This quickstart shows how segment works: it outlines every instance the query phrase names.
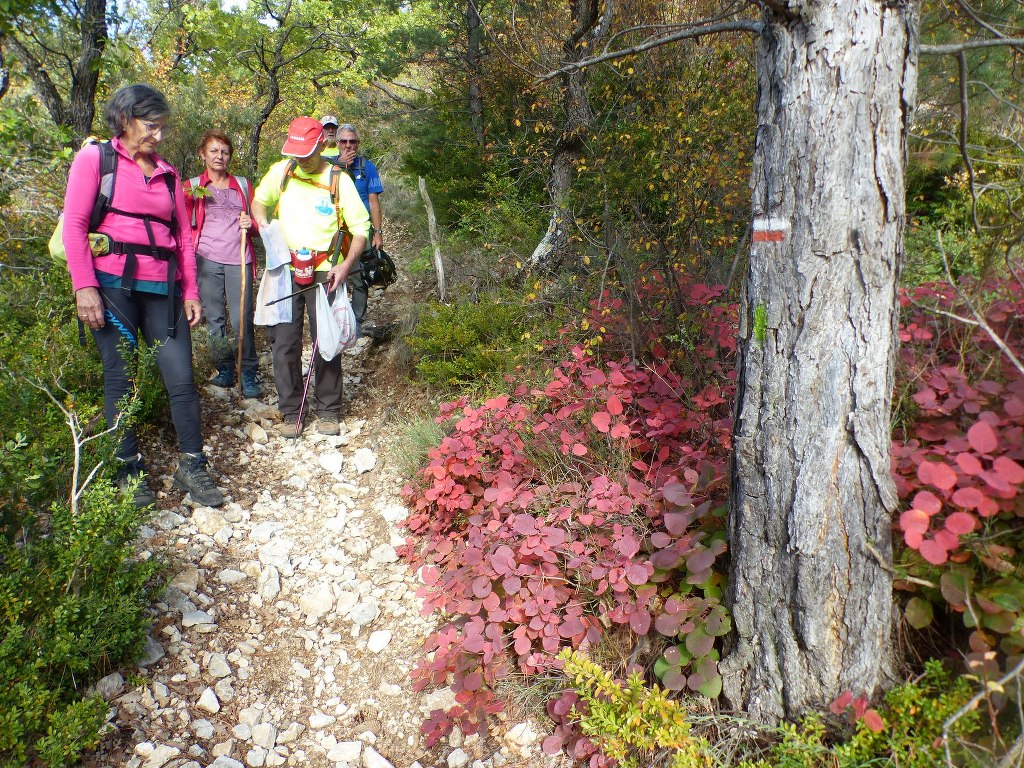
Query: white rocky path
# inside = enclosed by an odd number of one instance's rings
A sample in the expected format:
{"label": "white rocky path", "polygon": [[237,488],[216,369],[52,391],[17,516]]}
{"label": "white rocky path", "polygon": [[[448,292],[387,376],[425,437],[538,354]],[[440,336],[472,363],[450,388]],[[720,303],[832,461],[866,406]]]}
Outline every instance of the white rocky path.
{"label": "white rocky path", "polygon": [[[151,636],[138,668],[103,678],[97,689],[110,701],[114,731],[99,751],[82,762],[83,768],[258,768],[289,765],[316,768],[490,768],[553,765],[540,754],[538,726],[515,719],[499,720],[486,736],[453,734],[449,740],[427,750],[418,728],[430,710],[455,703],[451,691],[413,692],[410,675],[432,620],[421,616],[417,577],[395,553],[403,538],[396,525],[407,513],[398,494],[404,480],[386,463],[386,411],[355,398],[338,437],[326,437],[308,427],[299,440],[283,440],[270,431],[277,410],[263,401],[241,401],[211,386],[204,394],[208,451],[230,499],[221,509],[184,506],[166,478],[158,512],[142,534],[143,552],[171,559],[173,579],[157,606]],[[345,359],[348,398],[358,391],[371,350],[365,341]]]}

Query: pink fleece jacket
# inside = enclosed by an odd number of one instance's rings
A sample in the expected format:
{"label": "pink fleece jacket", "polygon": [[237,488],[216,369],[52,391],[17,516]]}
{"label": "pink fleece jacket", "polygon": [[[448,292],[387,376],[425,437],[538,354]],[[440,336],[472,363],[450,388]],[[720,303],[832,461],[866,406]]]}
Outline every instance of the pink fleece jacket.
{"label": "pink fleece jacket", "polygon": [[[152,228],[156,246],[177,249],[177,278],[184,300],[199,300],[194,247],[180,179],[175,169],[159,156],[153,156],[157,170],[147,182],[141,169],[128,154],[118,137],[111,143],[118,155],[112,207],[139,213],[149,213],[164,220],[170,220],[171,198],[164,176],[170,174],[174,179],[174,200],[178,233],[176,240],[164,224],[153,221]],[[123,273],[125,256],[118,253],[94,258],[88,246],[89,221],[100,183],[100,147],[89,144],[77,153],[70,169],[64,206],[63,240],[73,286],[76,291],[85,287],[99,287],[96,271],[119,276]],[[98,229],[120,243],[149,244],[144,221],[110,211]],[[143,254],[137,254],[136,280],[164,282],[167,276],[167,263]]]}

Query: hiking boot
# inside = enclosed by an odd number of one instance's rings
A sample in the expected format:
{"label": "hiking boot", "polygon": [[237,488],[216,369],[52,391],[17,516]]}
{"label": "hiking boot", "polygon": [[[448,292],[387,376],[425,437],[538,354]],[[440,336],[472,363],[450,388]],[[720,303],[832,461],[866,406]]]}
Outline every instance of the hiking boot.
{"label": "hiking boot", "polygon": [[246,398],[258,398],[262,392],[257,377],[257,373],[255,369],[244,369],[241,376],[242,382],[242,395]]}
{"label": "hiking boot", "polygon": [[340,432],[340,427],[338,418],[334,416],[319,416],[317,420],[317,432],[322,435],[337,436]]}
{"label": "hiking boot", "polygon": [[218,368],[218,375],[212,379],[210,383],[216,386],[226,388],[234,386],[235,382],[235,372],[234,365],[230,363],[222,363]]}
{"label": "hiking boot", "polygon": [[137,508],[145,508],[156,503],[156,496],[149,487],[146,478],[146,471],[141,455],[137,454],[133,459],[118,459],[121,465],[116,473],[115,480],[116,485],[123,493],[132,495],[133,502]]}
{"label": "hiking boot", "polygon": [[286,419],[282,422],[274,425],[274,431],[280,436],[286,439],[295,439],[302,433],[302,425],[294,419]]}
{"label": "hiking boot", "polygon": [[194,502],[201,505],[215,507],[222,505],[224,501],[223,493],[216,487],[207,470],[207,460],[204,454],[181,453],[178,466],[173,476],[173,482],[174,486],[188,493]]}

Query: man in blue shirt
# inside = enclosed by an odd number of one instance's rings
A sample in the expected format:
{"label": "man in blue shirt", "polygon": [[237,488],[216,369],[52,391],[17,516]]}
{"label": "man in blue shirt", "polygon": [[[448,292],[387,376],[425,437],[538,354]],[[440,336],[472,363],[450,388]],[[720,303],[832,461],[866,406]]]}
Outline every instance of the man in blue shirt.
{"label": "man in blue shirt", "polygon": [[[357,191],[370,216],[372,226],[371,235],[367,243],[367,249],[374,247],[383,248],[382,215],[379,196],[383,193],[383,187],[378,170],[373,162],[359,153],[360,140],[356,127],[349,123],[339,125],[337,132],[337,141],[340,162],[352,177]],[[349,284],[352,289],[352,305],[357,321],[360,326],[366,313],[369,287],[366,283],[361,270],[353,273],[349,279]],[[368,335],[372,335],[368,326],[366,330]]]}

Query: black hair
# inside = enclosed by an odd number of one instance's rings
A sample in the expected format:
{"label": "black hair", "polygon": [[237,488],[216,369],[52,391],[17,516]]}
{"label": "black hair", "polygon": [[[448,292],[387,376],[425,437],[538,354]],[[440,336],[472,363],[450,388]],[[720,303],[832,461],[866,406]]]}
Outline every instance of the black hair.
{"label": "black hair", "polygon": [[125,132],[128,122],[134,118],[153,120],[169,116],[171,111],[166,99],[160,91],[146,84],[132,84],[118,89],[110,98],[105,109],[105,118],[112,136],[120,136]]}

